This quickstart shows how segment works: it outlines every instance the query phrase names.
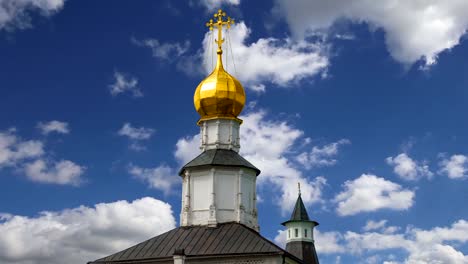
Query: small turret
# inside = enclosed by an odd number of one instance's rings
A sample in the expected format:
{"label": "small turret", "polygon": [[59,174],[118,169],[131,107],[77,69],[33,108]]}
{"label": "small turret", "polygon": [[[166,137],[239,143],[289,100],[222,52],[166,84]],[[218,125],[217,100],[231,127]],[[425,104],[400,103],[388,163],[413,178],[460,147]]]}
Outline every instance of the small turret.
{"label": "small turret", "polygon": [[298,198],[296,202],[294,210],[291,216],[290,220],[282,223],[287,229],[287,235],[286,251],[301,259],[306,264],[317,264],[319,263],[317,255],[315,248],[314,242],[313,230],[315,226],[319,225],[319,223],[315,221],[310,221],[308,214],[301,197],[300,186],[298,183],[299,191]]}

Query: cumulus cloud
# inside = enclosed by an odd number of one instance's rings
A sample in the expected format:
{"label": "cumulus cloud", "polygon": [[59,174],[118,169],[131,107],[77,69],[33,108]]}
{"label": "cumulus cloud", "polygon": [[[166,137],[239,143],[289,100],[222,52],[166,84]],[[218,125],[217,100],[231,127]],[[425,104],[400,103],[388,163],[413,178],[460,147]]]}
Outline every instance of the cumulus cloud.
{"label": "cumulus cloud", "polygon": [[150,128],[141,127],[137,128],[138,127],[134,127],[129,123],[125,123],[122,127],[118,132],[119,135],[128,137],[129,139],[136,140],[145,140],[150,139],[154,132],[154,129]]}
{"label": "cumulus cloud", "polygon": [[443,174],[447,175],[449,178],[453,179],[457,179],[466,178],[468,175],[468,158],[467,156],[458,154],[459,155],[453,155],[449,158],[451,159],[443,158],[443,159],[440,163],[440,173]]}
{"label": "cumulus cloud", "polygon": [[213,10],[213,9],[221,7],[223,5],[238,5],[240,4],[240,0],[201,0],[200,3],[201,4],[209,10]]}
{"label": "cumulus cloud", "polygon": [[129,74],[124,73],[116,71],[114,73],[114,78],[113,83],[109,86],[111,95],[114,96],[124,93],[128,93],[132,94],[132,96],[136,98],[139,97],[143,97],[143,94],[141,90],[138,86],[138,79],[129,75]]}
{"label": "cumulus cloud", "polygon": [[334,0],[325,2],[318,0],[277,0],[275,10],[284,16],[292,31],[297,37],[302,38],[309,34],[330,29],[336,21],[345,19],[354,23],[367,22],[372,30],[381,29],[385,32],[385,42],[392,57],[401,63],[410,64],[422,59],[427,66],[436,63],[438,55],[442,52],[450,49],[459,44],[461,38],[466,32],[468,28],[468,19],[465,15],[468,11],[468,2],[457,0],[440,1],[436,0],[420,1],[415,0],[401,1],[386,0],[380,1],[354,0]]}
{"label": "cumulus cloud", "polygon": [[404,262],[408,264],[431,263],[463,264],[468,262],[468,256],[457,250],[452,246],[445,243],[450,242],[466,243],[468,240],[468,222],[464,220],[460,220],[447,227],[438,227],[427,230],[423,230],[409,226],[404,233],[396,234],[387,234],[375,232],[367,232],[361,234],[349,231],[345,233],[344,238],[348,247],[352,252],[359,253],[365,251],[372,251],[392,249],[402,249],[407,251],[409,255]]}
{"label": "cumulus cloud", "polygon": [[42,212],[37,216],[33,217],[5,214],[0,215],[0,262],[6,264],[49,264],[72,263],[84,263],[111,254],[169,230],[175,227],[175,219],[170,205],[155,199],[146,197],[131,202],[121,201],[110,203],[101,203],[91,207],[82,206],[57,212]]}
{"label": "cumulus cloud", "polygon": [[296,160],[300,163],[306,167],[304,168],[310,169],[314,167],[323,167],[336,165],[337,161],[334,157],[338,154],[339,146],[346,145],[352,143],[347,139],[341,139],[339,141],[325,145],[321,147],[314,146],[310,152],[303,152],[297,156]]}
{"label": "cumulus cloud", "polygon": [[23,140],[16,135],[14,129],[9,131],[4,132],[0,132],[0,168],[10,166],[14,167],[18,165],[22,162],[29,159],[36,158],[44,154],[44,147],[42,141],[32,140]]}
{"label": "cumulus cloud", "polygon": [[32,26],[31,21],[32,20],[31,15],[32,12],[36,12],[44,16],[49,16],[57,12],[63,8],[65,0],[43,0],[39,1],[35,0],[24,0],[20,1],[16,0],[0,0],[0,30],[4,29],[9,30],[30,28]]}
{"label": "cumulus cloud", "polygon": [[[232,26],[226,38],[227,39],[223,61],[228,71],[241,81],[247,88],[251,88],[255,91],[261,91],[265,90],[265,83],[272,83],[286,88],[292,86],[295,82],[321,74],[325,71],[329,64],[328,58],[325,54],[327,48],[320,43],[312,43],[304,41],[297,42],[288,38],[284,39],[270,38],[261,38],[251,43],[246,42],[252,32],[243,21]],[[211,34],[217,35],[217,29],[206,34],[203,43],[202,57],[206,75],[213,70],[213,61],[216,55],[213,46]],[[234,58],[230,53],[231,48]],[[243,69],[237,73],[237,69]]]}
{"label": "cumulus cloud", "polygon": [[[415,264],[425,264],[429,263],[434,264],[442,263],[447,264],[463,264],[468,263],[468,256],[455,248],[454,244],[461,248],[468,240],[468,222],[465,220],[458,220],[448,227],[436,227],[428,230],[424,230],[410,226],[403,228],[396,227],[395,229],[404,231],[399,233],[391,232],[387,232],[385,227],[387,222],[386,220],[368,224],[363,228],[368,230],[362,233],[351,231],[340,232],[336,231],[321,232],[316,229],[314,230],[316,250],[324,255],[340,253],[362,258],[364,252],[373,254],[383,252],[387,253],[387,260],[382,262],[382,257],[378,255],[373,255],[365,260],[380,260],[376,263],[383,263],[392,264],[396,263]],[[396,261],[394,256],[388,254],[388,250],[393,250],[395,249],[402,250],[407,253],[406,259],[402,261]],[[286,230],[280,230],[274,240],[279,245],[284,246],[286,241]]]}
{"label": "cumulus cloud", "polygon": [[70,131],[68,123],[55,120],[47,122],[39,122],[37,126],[39,130],[40,130],[42,134],[46,135],[53,132],[61,134],[66,134],[70,133]]}
{"label": "cumulus cloud", "polygon": [[196,135],[182,138],[177,141],[176,146],[176,150],[174,154],[176,158],[180,163],[182,165],[184,165],[190,161],[201,153],[201,148],[200,150],[201,142],[200,135],[198,134]]}
{"label": "cumulus cloud", "polygon": [[364,232],[365,231],[377,230],[385,226],[387,222],[387,220],[376,221],[370,220],[369,220],[363,228]]}
{"label": "cumulus cloud", "polygon": [[166,165],[161,165],[155,168],[144,168],[134,165],[130,165],[128,169],[129,173],[136,178],[145,182],[149,185],[149,187],[163,191],[166,195],[172,193],[172,187],[180,183],[180,180],[178,176],[176,171],[172,168]]}
{"label": "cumulus cloud", "polygon": [[85,171],[86,168],[68,160],[62,160],[57,162],[53,162],[53,164],[42,159],[38,159],[33,162],[25,164],[24,171],[26,175],[30,180],[38,182],[47,183],[52,183],[62,185],[72,185],[77,186],[81,184],[82,180],[81,176]]}
{"label": "cumulus cloud", "polygon": [[364,174],[354,180],[349,180],[344,183],[344,190],[335,196],[334,200],[337,204],[337,213],[342,216],[353,215],[363,212],[370,212],[382,209],[403,210],[410,208],[413,204],[414,192],[410,190],[401,188],[402,186],[374,175]]}
{"label": "cumulus cloud", "polygon": [[433,174],[430,170],[428,165],[424,162],[420,163],[415,161],[411,158],[405,153],[402,153],[395,157],[390,157],[386,158],[387,164],[394,167],[394,172],[401,178],[405,180],[414,181],[419,179],[423,177],[432,178]]}
{"label": "cumulus cloud", "polygon": [[134,127],[129,123],[124,123],[122,127],[118,132],[118,135],[127,137],[132,142],[129,146],[130,149],[137,151],[141,151],[146,149],[146,147],[142,145],[140,141],[147,140],[151,138],[155,131],[155,130],[151,128],[141,127]]}
{"label": "cumulus cloud", "polygon": [[[311,178],[305,177],[299,169],[294,166],[290,153],[304,133],[285,121],[268,119],[265,111],[258,111],[249,113],[241,117],[244,121],[241,127],[240,133],[241,139],[241,147],[240,154],[259,168],[262,172],[258,180],[259,185],[271,183],[282,191],[280,197],[276,197],[277,203],[281,208],[283,213],[289,212],[293,207],[297,197],[297,182],[301,183],[302,195],[303,201],[308,205],[322,201],[322,189],[326,183],[326,179],[320,176],[315,178]],[[275,145],[270,143],[275,141]]]}
{"label": "cumulus cloud", "polygon": [[363,228],[364,231],[380,230],[382,232],[386,234],[390,234],[396,232],[399,228],[396,226],[386,226],[387,222],[387,220],[382,220],[378,221],[368,220],[366,224]]}
{"label": "cumulus cloud", "polygon": [[172,61],[177,58],[178,58],[187,52],[190,47],[190,41],[187,40],[183,43],[176,42],[172,43],[166,42],[162,43],[157,39],[151,39],[139,40],[132,38],[131,40],[135,45],[150,48],[152,52],[152,57],[163,60]]}
{"label": "cumulus cloud", "polygon": [[19,172],[24,173],[30,180],[43,183],[50,183],[64,185],[79,185],[82,181],[81,177],[86,168],[68,160],[54,161],[47,158],[47,154],[44,149],[44,142],[36,140],[24,140],[16,135],[16,130],[12,129],[6,132],[0,132],[0,169],[7,167],[17,168]]}

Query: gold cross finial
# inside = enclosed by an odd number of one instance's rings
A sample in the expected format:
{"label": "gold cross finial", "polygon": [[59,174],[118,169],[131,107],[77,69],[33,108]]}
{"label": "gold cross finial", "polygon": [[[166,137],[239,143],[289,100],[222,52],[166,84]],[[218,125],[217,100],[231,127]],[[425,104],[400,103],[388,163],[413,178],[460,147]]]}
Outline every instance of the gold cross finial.
{"label": "gold cross finial", "polygon": [[301,191],[300,182],[298,182],[298,191],[299,197],[301,195]]}
{"label": "gold cross finial", "polygon": [[209,19],[211,20],[205,25],[211,30],[213,30],[215,26],[218,30],[218,39],[214,41],[218,44],[218,48],[217,52],[218,54],[222,54],[222,45],[224,41],[222,37],[222,30],[224,25],[225,27],[229,29],[231,25],[235,23],[234,20],[227,16],[227,20],[223,20],[223,19],[226,15],[227,14],[220,9],[219,9],[217,13],[214,14],[214,18],[218,20],[217,21],[213,21],[213,19]]}

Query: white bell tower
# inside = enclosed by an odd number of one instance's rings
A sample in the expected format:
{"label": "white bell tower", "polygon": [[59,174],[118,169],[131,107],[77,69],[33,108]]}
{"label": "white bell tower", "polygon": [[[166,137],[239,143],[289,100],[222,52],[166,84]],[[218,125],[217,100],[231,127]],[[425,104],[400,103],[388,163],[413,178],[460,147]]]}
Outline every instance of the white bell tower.
{"label": "white bell tower", "polygon": [[245,104],[245,92],[240,82],[224,70],[222,59],[222,45],[224,41],[222,34],[223,26],[228,30],[234,22],[229,16],[224,21],[226,14],[220,10],[215,15],[215,21],[211,20],[206,24],[212,30],[217,27],[217,62],[213,72],[198,85],[194,95],[194,104],[197,111],[200,115],[199,121],[202,153],[183,167],[179,173],[183,178],[182,197],[181,226],[189,226],[200,225],[215,226],[220,223],[235,222],[243,224],[258,231],[258,227],[256,203],[256,178],[260,172],[257,168],[238,154],[240,147],[240,138],[239,131],[242,120],[237,118]]}

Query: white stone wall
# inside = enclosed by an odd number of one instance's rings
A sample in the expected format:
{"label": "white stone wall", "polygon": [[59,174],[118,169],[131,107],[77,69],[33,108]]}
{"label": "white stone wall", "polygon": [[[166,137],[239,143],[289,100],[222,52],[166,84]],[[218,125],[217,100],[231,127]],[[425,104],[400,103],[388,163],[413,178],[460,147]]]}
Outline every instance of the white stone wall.
{"label": "white stone wall", "polygon": [[[314,242],[313,236],[313,232],[314,224],[310,222],[291,222],[286,224],[287,230],[286,234],[287,238],[287,244],[288,242],[299,241],[307,241]],[[296,234],[296,229],[297,231],[297,237]]]}
{"label": "white stone wall", "polygon": [[234,222],[241,223],[258,231],[257,211],[256,204],[256,173],[253,169],[226,167],[206,167],[186,170],[183,176],[183,186],[182,191],[183,197],[181,217],[181,226],[202,225],[216,225],[217,223]]}
{"label": "white stone wall", "polygon": [[[185,263],[196,264],[207,264],[205,263],[214,264],[283,264],[283,256],[257,256],[247,257],[237,256],[239,257],[224,258],[198,259],[186,259]],[[288,263],[298,263],[296,262],[285,262]]]}
{"label": "white stone wall", "polygon": [[201,147],[202,151],[212,149],[226,149],[233,150],[238,152],[240,148],[240,139],[239,134],[240,122],[236,120],[226,119],[213,119],[200,122]]}

